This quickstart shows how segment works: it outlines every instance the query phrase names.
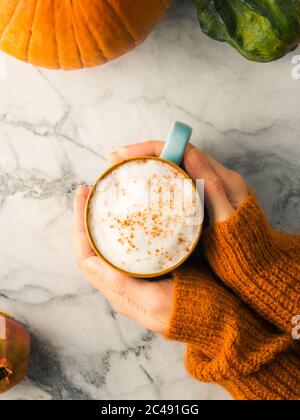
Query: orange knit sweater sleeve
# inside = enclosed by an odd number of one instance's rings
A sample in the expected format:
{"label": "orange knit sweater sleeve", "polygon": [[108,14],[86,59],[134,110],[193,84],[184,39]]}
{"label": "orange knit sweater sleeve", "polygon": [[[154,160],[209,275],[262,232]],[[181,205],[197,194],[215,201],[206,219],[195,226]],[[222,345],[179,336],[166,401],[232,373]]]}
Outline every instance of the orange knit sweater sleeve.
{"label": "orange knit sweater sleeve", "polygon": [[300,400],[300,342],[293,339],[291,331],[293,317],[300,315],[300,237],[273,231],[270,226],[253,193],[249,191],[249,196],[243,205],[227,221],[211,227],[205,232],[203,244],[207,259],[214,273],[197,260],[196,267],[186,265],[174,274],[175,290],[175,301],[174,310],[166,337],[187,343],[188,347],[186,359],[187,368],[193,376],[202,381],[216,382],[226,387],[236,399],[293,400]]}
{"label": "orange knit sweater sleeve", "polygon": [[175,292],[175,302],[174,309],[166,337],[189,344],[186,359],[187,368],[194,377],[205,382],[215,382],[227,388],[236,399],[300,399],[300,359],[295,353],[293,340],[291,334],[282,332],[255,313],[252,309],[242,303],[238,297],[219,283],[212,272],[206,267],[198,267],[194,268],[186,265],[174,274]]}
{"label": "orange knit sweater sleeve", "polygon": [[212,227],[208,228],[204,236],[204,246],[207,258],[216,275],[245,302],[249,304],[253,309],[282,330],[291,332],[293,317],[300,315],[300,237],[278,232],[272,230],[268,221],[251,190],[248,199],[232,216],[228,221],[219,223]]}

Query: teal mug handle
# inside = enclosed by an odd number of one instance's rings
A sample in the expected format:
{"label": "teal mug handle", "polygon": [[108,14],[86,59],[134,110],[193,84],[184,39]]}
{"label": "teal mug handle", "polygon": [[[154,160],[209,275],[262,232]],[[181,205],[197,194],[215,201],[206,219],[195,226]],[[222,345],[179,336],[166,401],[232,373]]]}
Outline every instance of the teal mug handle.
{"label": "teal mug handle", "polygon": [[191,127],[183,123],[179,122],[175,122],[169,131],[167,137],[165,146],[160,156],[161,158],[169,161],[179,166],[183,159],[184,154],[192,135],[192,131],[193,131]]}

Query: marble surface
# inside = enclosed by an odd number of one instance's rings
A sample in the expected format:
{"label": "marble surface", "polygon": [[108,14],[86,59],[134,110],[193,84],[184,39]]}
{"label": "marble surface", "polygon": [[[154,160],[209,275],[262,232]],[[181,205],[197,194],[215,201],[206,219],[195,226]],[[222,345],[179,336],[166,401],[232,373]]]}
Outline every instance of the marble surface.
{"label": "marble surface", "polygon": [[69,73],[47,71],[34,68],[2,55],[0,61],[0,229],[0,308],[22,321],[30,330],[33,340],[32,360],[28,379],[1,399],[190,399],[228,399],[229,395],[217,386],[201,384],[188,377],[183,365],[184,348],[179,344],[168,342],[114,313],[104,299],[88,285],[75,264],[72,245],[71,219],[73,191],[78,183],[91,183],[107,165],[105,156],[118,146],[150,138],[163,138],[170,124],[177,118],[194,126],[194,143],[241,172],[259,195],[275,227],[299,233],[300,153],[300,80],[292,76],[292,60],[297,51],[277,62],[263,65],[247,62],[228,46],[212,41],[201,34],[191,1],[177,0],[164,21],[146,43],[131,54],[101,68]]}

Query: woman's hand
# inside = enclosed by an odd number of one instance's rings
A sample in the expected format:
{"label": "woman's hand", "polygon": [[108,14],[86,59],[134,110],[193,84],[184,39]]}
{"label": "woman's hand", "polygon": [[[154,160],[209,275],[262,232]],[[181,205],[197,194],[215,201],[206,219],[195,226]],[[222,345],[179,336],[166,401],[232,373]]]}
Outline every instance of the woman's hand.
{"label": "woman's hand", "polygon": [[146,328],[162,334],[166,333],[171,315],[173,302],[173,282],[170,280],[148,282],[132,278],[125,275],[107,265],[95,255],[89,243],[85,230],[84,215],[86,202],[89,192],[88,188],[83,186],[78,188],[74,202],[74,231],[76,254],[78,265],[92,285],[103,294],[116,311],[137,322]]}
{"label": "woman's hand", "polygon": [[[244,201],[248,195],[248,191],[244,180],[241,175],[228,169],[207,154],[202,152],[190,144],[186,151],[183,162],[186,170],[193,179],[204,179],[205,203],[208,210],[211,222],[215,223],[227,220],[230,216]],[[164,146],[164,142],[154,141],[149,141],[144,143],[123,147],[110,155],[109,159],[111,163],[116,163],[121,160],[137,156],[159,156]]]}

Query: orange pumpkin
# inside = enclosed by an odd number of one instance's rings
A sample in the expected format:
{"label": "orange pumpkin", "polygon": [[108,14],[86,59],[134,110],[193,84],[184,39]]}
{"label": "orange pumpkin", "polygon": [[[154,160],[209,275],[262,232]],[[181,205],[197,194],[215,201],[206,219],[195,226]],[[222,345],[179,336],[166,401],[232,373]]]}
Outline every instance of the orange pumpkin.
{"label": "orange pumpkin", "polygon": [[0,48],[9,54],[35,65],[49,68],[70,70],[99,65],[116,58],[128,52],[145,40],[165,13],[173,0],[0,0]]}

